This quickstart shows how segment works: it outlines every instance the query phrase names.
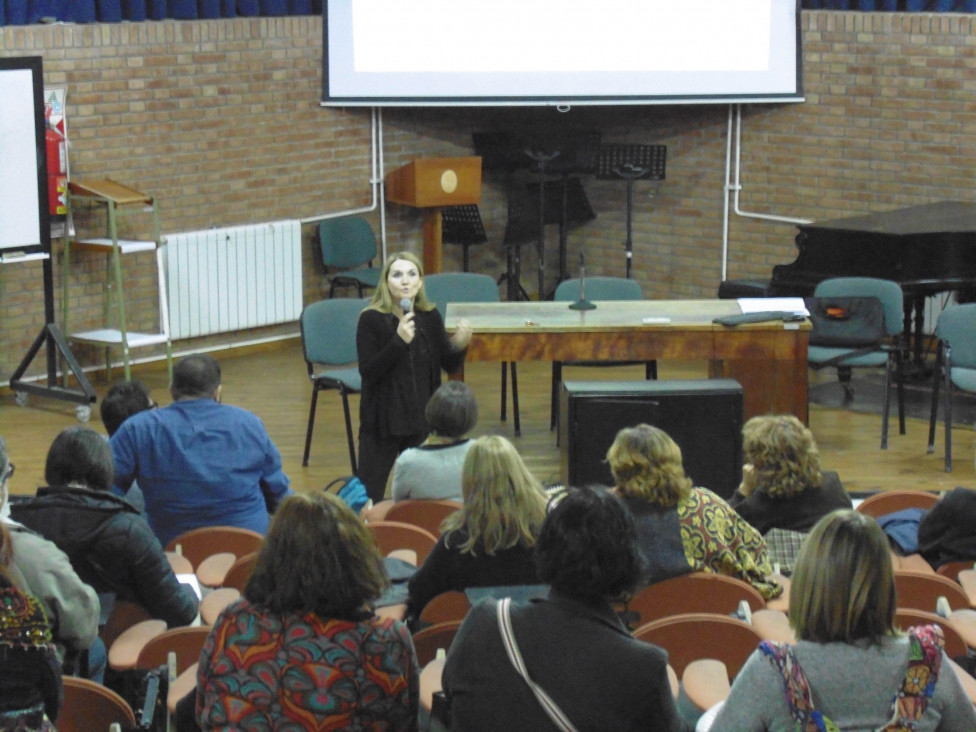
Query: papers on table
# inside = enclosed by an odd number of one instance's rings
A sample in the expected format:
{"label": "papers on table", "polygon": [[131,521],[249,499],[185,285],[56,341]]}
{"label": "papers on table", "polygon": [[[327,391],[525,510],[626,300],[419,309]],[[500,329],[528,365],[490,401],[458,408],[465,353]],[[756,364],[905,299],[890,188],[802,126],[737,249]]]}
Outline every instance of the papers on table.
{"label": "papers on table", "polygon": [[738,298],[738,303],[742,313],[775,312],[784,311],[809,316],[809,312],[806,307],[802,297],[771,297],[769,298]]}

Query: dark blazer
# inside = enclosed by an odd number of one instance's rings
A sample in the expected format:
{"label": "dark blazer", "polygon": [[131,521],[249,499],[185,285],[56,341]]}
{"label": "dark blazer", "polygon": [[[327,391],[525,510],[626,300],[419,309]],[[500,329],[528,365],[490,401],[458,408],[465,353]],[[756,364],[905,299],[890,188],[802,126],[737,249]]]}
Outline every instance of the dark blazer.
{"label": "dark blazer", "polygon": [[802,532],[808,532],[819,519],[835,509],[852,509],[852,502],[842,485],[837,472],[823,470],[821,487],[809,488],[792,498],[773,498],[763,491],[757,489],[751,496],[745,497],[736,490],[728,502],[742,518],[764,535],[773,528]]}
{"label": "dark blazer", "polygon": [[430,311],[415,310],[416,335],[409,345],[396,334],[398,319],[395,315],[371,309],[364,310],[359,318],[357,332],[357,347],[359,371],[362,377],[362,391],[360,401],[360,429],[364,432],[381,438],[390,436],[425,435],[430,431],[423,414],[428,400],[441,383],[441,371],[454,372],[464,363],[465,351],[453,351],[440,314],[436,308]]}
{"label": "dark blazer", "polygon": [[154,617],[165,620],[170,627],[185,625],[193,621],[197,613],[197,599],[192,589],[178,582],[159,542],[147,523],[129,503],[109,492],[73,486],[65,488],[40,488],[35,499],[11,504],[11,517],[56,544],[68,557],[79,578],[100,593],[114,593],[118,598],[138,602]]}
{"label": "dark blazer", "polygon": [[[550,591],[549,597],[510,607],[513,630],[530,677],[550,696],[580,732],[643,730],[662,732],[691,729],[677,712],[666,673],[667,655],[660,647],[631,638],[608,602],[584,603]],[[444,690],[452,705],[452,728],[466,732],[524,730],[542,731],[556,729],[523,679],[519,676],[509,660],[499,632],[496,601],[487,599],[470,610],[449,650],[442,677]]]}
{"label": "dark blazer", "polygon": [[976,490],[961,487],[957,487],[942,497],[922,518],[918,527],[918,551],[934,567],[953,561],[976,561]]}

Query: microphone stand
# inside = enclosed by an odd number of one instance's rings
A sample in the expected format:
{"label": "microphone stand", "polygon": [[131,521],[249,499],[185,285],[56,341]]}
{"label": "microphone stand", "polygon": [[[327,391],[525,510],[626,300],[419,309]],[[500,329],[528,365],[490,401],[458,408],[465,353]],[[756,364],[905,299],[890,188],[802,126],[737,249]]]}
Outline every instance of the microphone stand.
{"label": "microphone stand", "polygon": [[579,299],[568,306],[570,309],[583,311],[596,309],[596,305],[586,299],[585,292],[585,265],[584,254],[580,252],[579,279],[580,283],[579,294]]}

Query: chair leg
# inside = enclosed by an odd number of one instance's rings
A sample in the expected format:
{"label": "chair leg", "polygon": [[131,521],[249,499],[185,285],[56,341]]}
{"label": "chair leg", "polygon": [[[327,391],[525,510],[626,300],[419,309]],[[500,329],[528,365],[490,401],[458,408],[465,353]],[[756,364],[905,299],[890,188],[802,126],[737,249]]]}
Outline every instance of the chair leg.
{"label": "chair leg", "polygon": [[313,385],[313,391],[311,399],[306,438],[302,463],[303,467],[307,467],[309,459],[316,408],[319,389]]}
{"label": "chair leg", "polygon": [[945,472],[952,472],[951,437],[952,420],[951,393],[952,389],[951,376],[951,349],[947,346],[944,351],[944,404],[945,426]]}
{"label": "chair leg", "polygon": [[559,418],[559,405],[558,401],[559,395],[559,385],[561,384],[562,362],[554,361],[551,368],[551,399],[550,422],[550,430],[555,429]]}
{"label": "chair leg", "polygon": [[932,399],[931,404],[930,413],[927,454],[932,454],[934,451],[934,446],[940,383],[942,376],[942,367],[943,359],[941,342],[937,347],[936,352],[936,361],[933,379]]}
{"label": "chair leg", "polygon": [[658,376],[657,361],[653,360],[645,363],[645,380],[657,380]]}
{"label": "chair leg", "polygon": [[889,354],[886,366],[886,371],[883,401],[882,424],[881,449],[886,450],[888,446],[888,433],[890,405],[890,393],[892,366],[891,361],[893,354]]}
{"label": "chair leg", "polygon": [[900,350],[896,352],[896,375],[895,373],[898,401],[899,429],[899,435],[906,435],[905,412],[905,393],[904,386],[905,376],[904,372],[905,358],[905,354]]}
{"label": "chair leg", "polygon": [[507,421],[507,386],[508,362],[501,362],[501,393],[500,416],[501,421]]}
{"label": "chair leg", "polygon": [[518,392],[517,375],[516,362],[511,362],[511,375],[512,383],[513,405],[514,433],[516,437],[521,437],[520,418],[517,396]]}
{"label": "chair leg", "polygon": [[352,474],[356,475],[358,471],[356,455],[351,422],[350,410],[348,400],[348,394],[343,388],[340,392],[342,397],[346,430],[348,447]]}

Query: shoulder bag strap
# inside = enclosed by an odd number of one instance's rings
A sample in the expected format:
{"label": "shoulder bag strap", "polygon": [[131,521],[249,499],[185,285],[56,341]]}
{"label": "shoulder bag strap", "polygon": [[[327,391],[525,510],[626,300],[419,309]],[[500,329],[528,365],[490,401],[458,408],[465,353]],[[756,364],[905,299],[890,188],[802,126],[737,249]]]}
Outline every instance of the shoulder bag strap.
{"label": "shoulder bag strap", "polygon": [[526,682],[544,710],[561,732],[576,732],[574,725],[543,689],[536,684],[529,676],[513,633],[509,611],[511,599],[507,597],[500,600],[497,604],[497,614],[500,633],[509,659],[519,674]]}

